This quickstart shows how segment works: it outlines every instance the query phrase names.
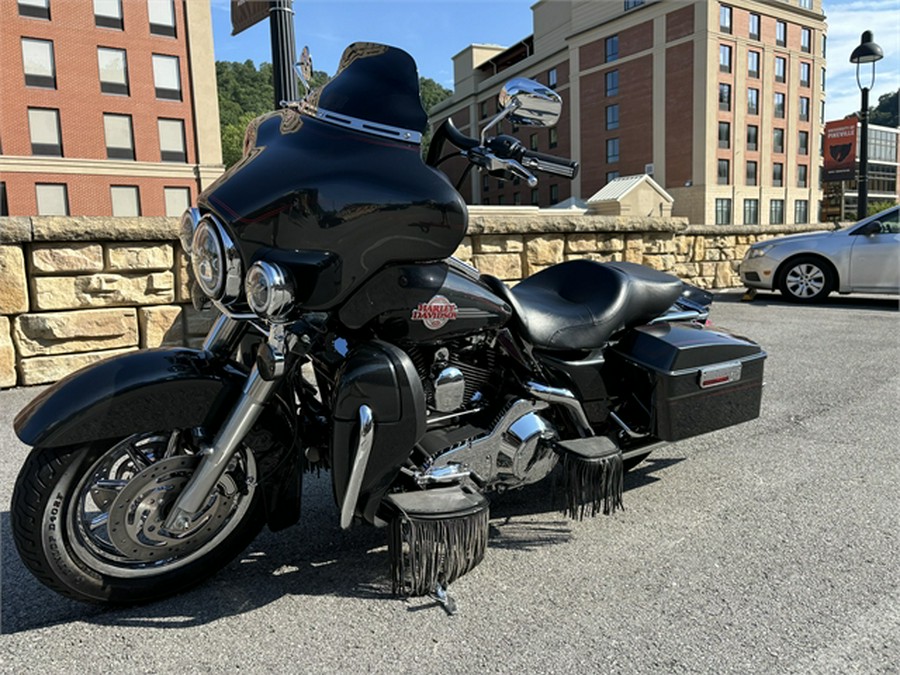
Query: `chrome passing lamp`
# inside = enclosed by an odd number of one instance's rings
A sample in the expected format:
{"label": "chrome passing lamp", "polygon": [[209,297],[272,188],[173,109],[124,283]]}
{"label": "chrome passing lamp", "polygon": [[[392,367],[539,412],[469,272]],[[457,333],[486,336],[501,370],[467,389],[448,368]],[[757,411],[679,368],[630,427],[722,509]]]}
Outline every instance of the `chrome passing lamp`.
{"label": "chrome passing lamp", "polygon": [[[856,64],[856,79],[862,98],[860,116],[860,131],[858,186],[858,220],[867,217],[868,185],[867,167],[868,161],[868,112],[869,108],[868,97],[869,91],[874,84],[875,74],[875,62],[883,58],[883,52],[881,47],[873,41],[873,32],[864,30],[861,37],[861,43],[853,50],[849,61]],[[860,65],[872,63],[870,80],[868,86],[864,86],[860,80]]]}

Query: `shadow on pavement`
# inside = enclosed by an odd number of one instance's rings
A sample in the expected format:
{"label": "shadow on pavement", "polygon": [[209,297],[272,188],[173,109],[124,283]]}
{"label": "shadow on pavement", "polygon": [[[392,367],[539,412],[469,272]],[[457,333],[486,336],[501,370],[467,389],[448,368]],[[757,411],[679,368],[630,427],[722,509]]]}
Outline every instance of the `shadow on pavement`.
{"label": "shadow on pavement", "polygon": [[780,293],[774,292],[759,291],[753,299],[748,301],[743,300],[743,291],[732,291],[714,294],[713,310],[716,304],[745,303],[752,306],[767,307],[779,307],[813,309],[832,309],[837,308],[858,309],[894,312],[900,311],[900,301],[897,296],[889,295],[880,296],[870,295],[850,295],[830,294],[823,302],[810,304],[796,303],[786,300]]}
{"label": "shadow on pavement", "polygon": [[[254,611],[286,596],[335,596],[397,602],[391,591],[385,531],[369,527],[358,527],[345,532],[339,528],[331,493],[330,476],[323,472],[320,476],[310,475],[305,479],[302,522],[278,534],[264,530],[245,552],[210,580],[188,592],[153,603],[131,607],[111,608],[69,600],[46,588],[27,571],[18,556],[11,534],[9,511],[0,514],[2,557],[2,633],[14,633],[74,621],[102,625],[165,628],[199,626],[227,617]],[[524,488],[492,496],[489,548],[527,550],[567,543],[571,538],[569,521],[552,504],[551,478]],[[625,476],[626,493],[659,480],[654,474],[683,460],[651,458]]]}

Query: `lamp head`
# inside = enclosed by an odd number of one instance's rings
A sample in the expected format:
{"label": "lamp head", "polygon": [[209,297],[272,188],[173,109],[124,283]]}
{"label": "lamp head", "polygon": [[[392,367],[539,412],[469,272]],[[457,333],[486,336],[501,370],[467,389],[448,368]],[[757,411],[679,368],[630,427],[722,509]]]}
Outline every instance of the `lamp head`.
{"label": "lamp head", "polygon": [[858,64],[873,63],[883,58],[883,51],[881,47],[873,41],[873,33],[867,30],[862,33],[860,45],[855,48],[850,57],[850,62]]}

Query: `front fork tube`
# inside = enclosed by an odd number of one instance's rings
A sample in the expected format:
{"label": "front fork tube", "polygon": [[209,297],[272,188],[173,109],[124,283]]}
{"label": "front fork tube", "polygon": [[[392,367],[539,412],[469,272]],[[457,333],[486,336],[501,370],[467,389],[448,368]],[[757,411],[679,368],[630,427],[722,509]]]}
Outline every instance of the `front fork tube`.
{"label": "front fork tube", "polygon": [[[280,378],[267,380],[262,377],[256,364],[254,364],[238,401],[211,444],[201,446],[201,462],[175,503],[165,523],[166,528],[174,532],[189,530],[192,525],[192,517],[203,507],[245,436],[255,423],[278,384]],[[245,331],[245,324],[222,316],[214,325],[203,348],[216,354],[236,347]]]}

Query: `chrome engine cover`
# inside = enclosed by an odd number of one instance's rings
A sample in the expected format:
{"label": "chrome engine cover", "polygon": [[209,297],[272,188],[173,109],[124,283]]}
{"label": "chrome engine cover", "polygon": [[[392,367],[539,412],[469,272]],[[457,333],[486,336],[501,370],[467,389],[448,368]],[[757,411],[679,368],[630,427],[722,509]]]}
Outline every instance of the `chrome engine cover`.
{"label": "chrome engine cover", "polygon": [[491,486],[518,487],[538,481],[550,473],[557,463],[558,455],[550,446],[549,441],[557,439],[558,435],[552,424],[536,413],[550,406],[546,402],[518,399],[511,403],[497,421],[490,433],[467,441],[438,455],[424,474],[424,478],[447,475],[449,469],[474,472],[477,478]]}

